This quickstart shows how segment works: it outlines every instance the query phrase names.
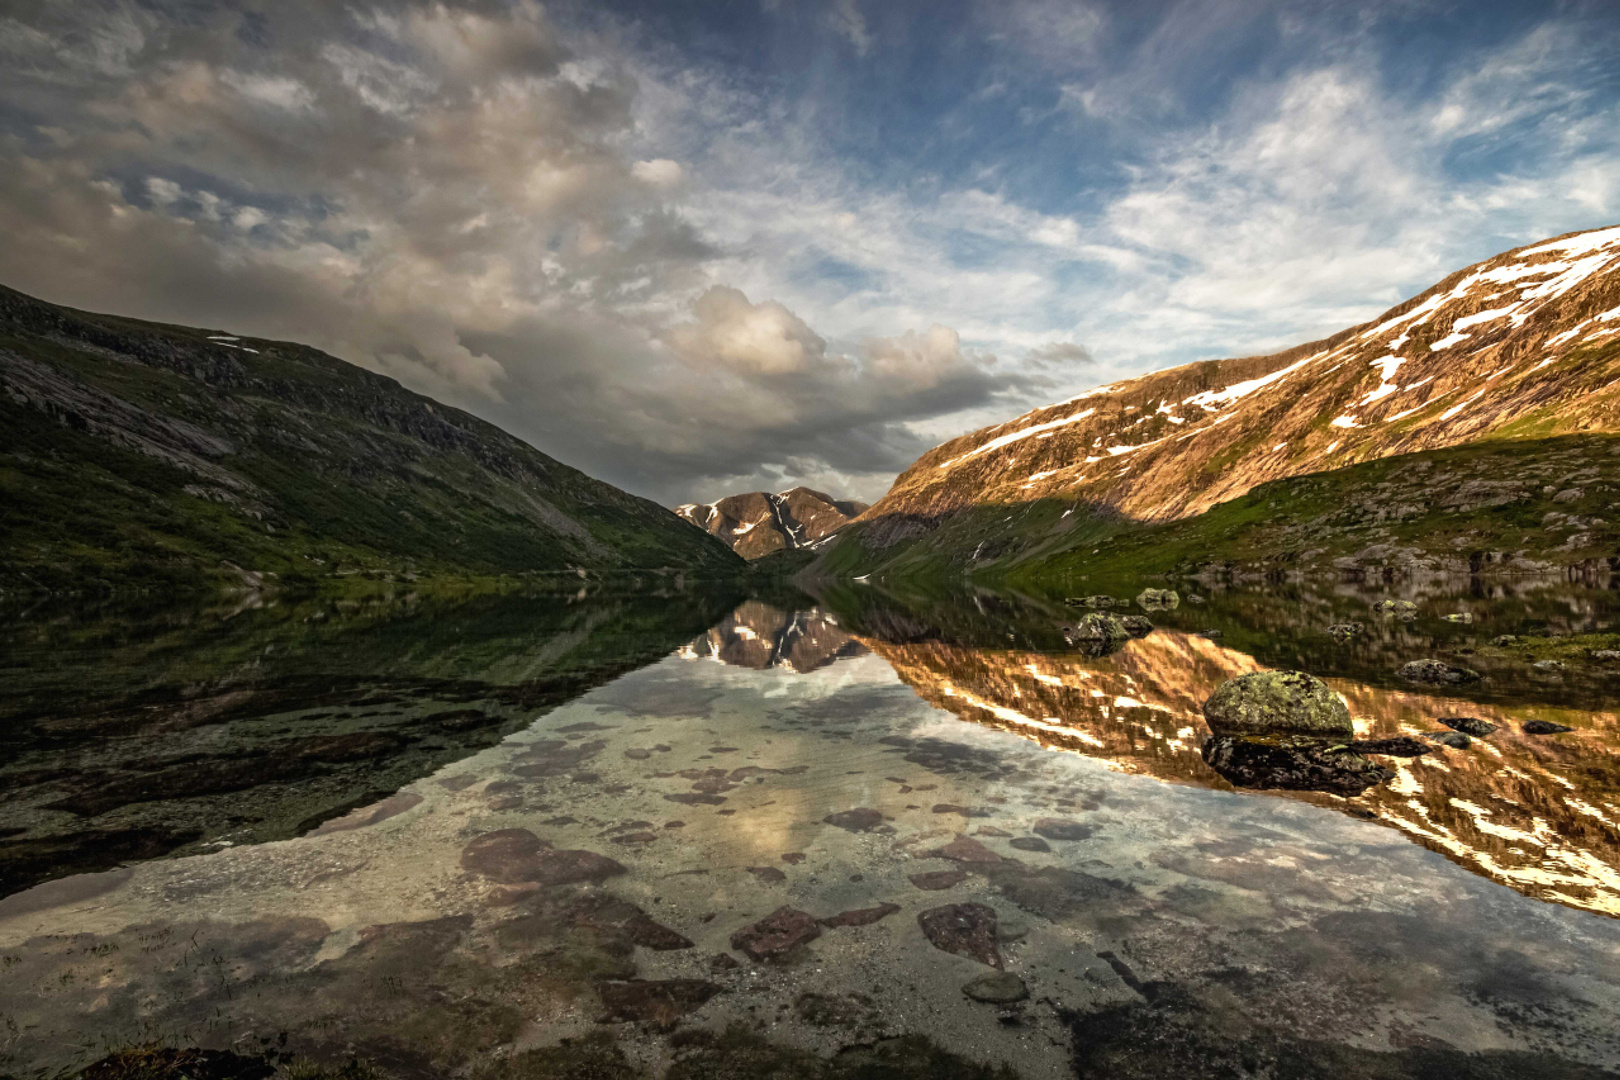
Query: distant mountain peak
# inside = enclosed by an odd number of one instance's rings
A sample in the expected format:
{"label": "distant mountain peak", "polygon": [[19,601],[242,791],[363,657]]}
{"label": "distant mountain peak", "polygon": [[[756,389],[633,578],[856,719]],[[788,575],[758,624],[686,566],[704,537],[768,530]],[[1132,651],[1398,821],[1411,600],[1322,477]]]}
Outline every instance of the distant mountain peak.
{"label": "distant mountain peak", "polygon": [[795,486],[779,493],[755,492],[729,496],[712,503],[690,503],[675,507],[675,513],[727,543],[744,558],[755,559],[779,550],[794,550],[810,546],[827,537],[867,509],[867,504],[845,500],[802,486]]}

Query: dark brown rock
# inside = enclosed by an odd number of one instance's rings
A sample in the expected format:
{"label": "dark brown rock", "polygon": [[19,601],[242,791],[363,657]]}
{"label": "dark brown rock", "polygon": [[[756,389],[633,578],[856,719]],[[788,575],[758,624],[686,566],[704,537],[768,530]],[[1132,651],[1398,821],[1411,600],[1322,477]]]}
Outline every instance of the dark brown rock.
{"label": "dark brown rock", "polygon": [[625,1021],[648,1022],[665,1029],[671,1027],[682,1017],[696,1010],[723,990],[717,984],[695,979],[637,980],[610,980],[600,983],[598,989],[606,1011],[604,1019],[608,1022]]}
{"label": "dark brown rock", "polygon": [[526,829],[506,829],[480,835],[465,845],[459,859],[462,869],[502,883],[536,880],[533,874],[540,851],[550,848],[550,844]]}
{"label": "dark brown rock", "polygon": [[1573,731],[1572,727],[1544,720],[1530,720],[1521,724],[1521,730],[1526,734],[1535,735],[1558,734]]}
{"label": "dark brown rock", "polygon": [[856,808],[829,815],[823,819],[824,823],[844,829],[851,832],[868,832],[883,822],[883,816],[879,810],[868,808]]}
{"label": "dark brown rock", "polygon": [[929,942],[942,951],[966,957],[999,969],[1003,964],[996,942],[997,917],[994,910],[982,904],[964,903],[946,905],[921,912],[918,916],[918,923]]}
{"label": "dark brown rock", "polygon": [[772,961],[784,959],[804,944],[820,936],[822,928],[815,918],[807,913],[784,905],[764,918],[735,932],[730,939],[731,947],[758,961]]}
{"label": "dark brown rock", "polygon": [[1009,846],[1017,850],[1042,853],[1051,852],[1051,847],[1046,841],[1038,837],[1019,837],[1010,841]]}
{"label": "dark brown rock", "polygon": [[959,833],[954,840],[941,848],[925,853],[926,857],[943,858],[963,863],[974,864],[986,864],[1000,862],[1003,858],[980,842]]}
{"label": "dark brown rock", "polygon": [[746,870],[762,883],[773,884],[786,882],[786,874],[778,868],[772,867],[750,867]]}
{"label": "dark brown rock", "polygon": [[902,909],[893,903],[880,903],[877,907],[848,910],[833,916],[820,919],[822,925],[832,928],[870,925]]}

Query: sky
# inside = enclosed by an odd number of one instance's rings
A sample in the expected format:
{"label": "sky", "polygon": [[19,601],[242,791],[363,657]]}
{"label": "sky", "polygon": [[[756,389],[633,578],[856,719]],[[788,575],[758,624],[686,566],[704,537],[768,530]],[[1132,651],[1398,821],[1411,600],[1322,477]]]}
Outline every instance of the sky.
{"label": "sky", "polygon": [[1597,2],[1174,0],[600,0],[539,5],[528,0],[257,0],[0,0],[0,284],[72,306],[311,344],[492,421],[567,463],[666,505],[801,484],[873,501],[913,459],[943,440],[1120,378],[1200,359],[1276,351],[1368,319],[1465,265],[1539,238],[1620,222],[1620,3]]}

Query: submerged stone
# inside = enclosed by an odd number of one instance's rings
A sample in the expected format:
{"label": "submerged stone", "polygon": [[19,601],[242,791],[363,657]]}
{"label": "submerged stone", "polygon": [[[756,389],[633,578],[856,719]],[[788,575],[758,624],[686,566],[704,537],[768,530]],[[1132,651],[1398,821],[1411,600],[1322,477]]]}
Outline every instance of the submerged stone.
{"label": "submerged stone", "polygon": [[960,955],[999,969],[1004,965],[997,946],[996,926],[998,918],[994,909],[978,903],[961,903],[926,910],[918,914],[918,923],[926,938],[938,949],[956,955]]}
{"label": "submerged stone", "polygon": [[1546,720],[1531,720],[1521,724],[1521,729],[1525,734],[1540,735],[1565,733],[1575,730],[1571,727]]}
{"label": "submerged stone", "polygon": [[1038,818],[1031,828],[1038,836],[1049,840],[1068,841],[1077,841],[1089,838],[1096,830],[1095,826],[1066,819],[1051,817]]}
{"label": "submerged stone", "polygon": [[624,1021],[649,1022],[661,1028],[670,1028],[682,1017],[694,1011],[723,990],[716,984],[696,979],[636,980],[608,980],[599,984],[598,990],[606,1010],[605,1021]]}
{"label": "submerged stone", "polygon": [[1312,675],[1295,671],[1263,671],[1241,676],[1223,683],[1204,704],[1203,712],[1210,728],[1216,735],[1233,735],[1283,733],[1349,739],[1355,734],[1347,705],[1326,683]]}
{"label": "submerged stone", "polygon": [[909,880],[915,887],[927,891],[940,891],[954,887],[968,877],[967,872],[960,870],[942,870],[909,875]]}
{"label": "submerged stone", "polygon": [[962,986],[963,994],[972,1000],[993,1004],[1010,1004],[1025,1000],[1029,997],[1029,991],[1022,979],[1010,973],[1003,972],[981,976]]}
{"label": "submerged stone", "polygon": [[848,910],[832,916],[819,919],[822,925],[832,928],[869,925],[901,910],[899,905],[885,902],[870,908]]}
{"label": "submerged stone", "polygon": [[1017,850],[1040,853],[1046,853],[1051,851],[1050,845],[1044,840],[1038,837],[1019,837],[1009,841],[1009,846]]}
{"label": "submerged stone", "polygon": [[764,918],[734,932],[730,939],[731,947],[758,961],[777,961],[787,957],[802,945],[820,936],[822,932],[821,924],[808,913],[784,905]]}
{"label": "submerged stone", "polygon": [[823,823],[838,827],[850,832],[867,832],[883,823],[883,816],[880,811],[870,808],[856,808],[831,814],[823,818]]}
{"label": "submerged stone", "polygon": [[962,863],[977,864],[1001,862],[1003,858],[978,841],[962,834],[958,834],[954,840],[942,847],[925,853],[925,857],[943,858]]}
{"label": "submerged stone", "polygon": [[1435,743],[1455,749],[1466,749],[1472,744],[1469,736],[1460,732],[1448,731],[1436,733],[1426,733],[1425,737]]}

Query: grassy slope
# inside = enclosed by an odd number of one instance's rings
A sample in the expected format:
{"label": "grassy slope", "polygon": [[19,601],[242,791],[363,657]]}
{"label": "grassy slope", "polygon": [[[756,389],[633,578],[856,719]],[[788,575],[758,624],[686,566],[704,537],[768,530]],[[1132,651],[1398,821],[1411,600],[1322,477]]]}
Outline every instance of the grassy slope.
{"label": "grassy slope", "polygon": [[1261,485],[1192,519],[1148,525],[1080,504],[1047,499],[1015,506],[984,506],[916,529],[914,536],[887,548],[866,546],[860,525],[849,530],[814,568],[813,574],[844,577],[875,573],[888,580],[921,581],[934,576],[1005,582],[1034,595],[1061,595],[1078,578],[1132,580],[1211,568],[1251,574],[1280,571],[1357,571],[1368,575],[1416,569],[1517,572],[1620,557],[1620,516],[1614,509],[1620,489],[1620,437],[1566,436],[1559,438],[1499,440],[1393,457]]}
{"label": "grassy slope", "polygon": [[[224,436],[232,450],[212,463],[246,483],[241,499],[206,477],[92,433],[75,415],[52,415],[0,393],[0,592],[123,589],[190,590],[238,580],[224,562],[306,583],[363,574],[502,575],[585,567],[608,569],[679,567],[730,576],[742,563],[721,544],[648,501],[628,496],[556,462],[492,426],[406,391],[396,383],[301,346],[256,342],[259,354],[223,354],[203,340],[208,332],[67,311],[5,295],[22,313],[0,323],[0,346],[146,414]],[[569,518],[574,535],[548,527],[547,519]]]}

